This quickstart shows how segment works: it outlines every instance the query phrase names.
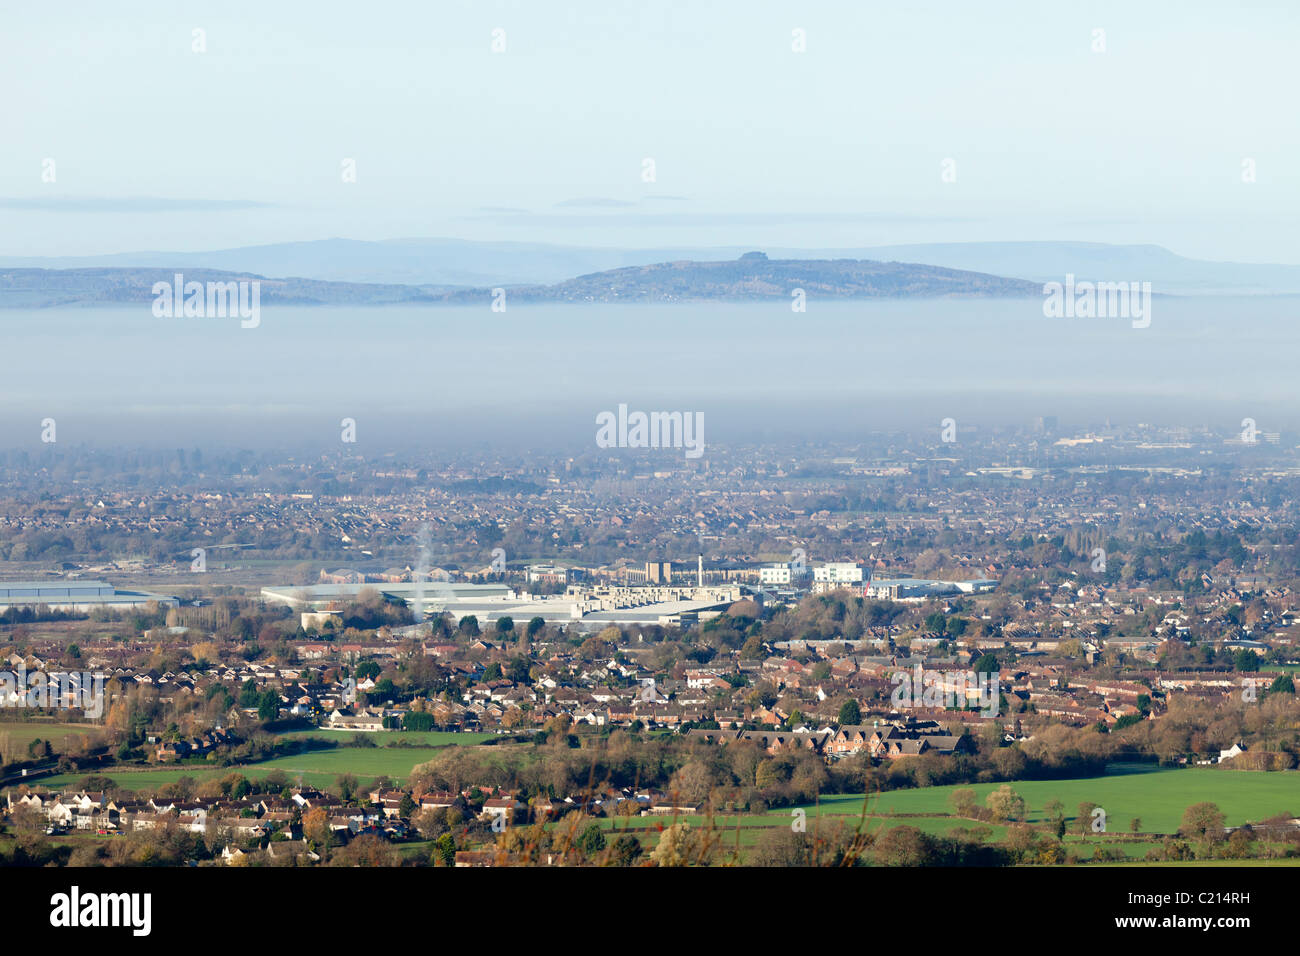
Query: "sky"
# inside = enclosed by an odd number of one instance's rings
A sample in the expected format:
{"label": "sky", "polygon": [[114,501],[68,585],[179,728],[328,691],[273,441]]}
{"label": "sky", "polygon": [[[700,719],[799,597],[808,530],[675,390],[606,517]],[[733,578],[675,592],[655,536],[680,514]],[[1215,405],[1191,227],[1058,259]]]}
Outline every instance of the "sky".
{"label": "sky", "polygon": [[[1161,244],[1185,256],[1234,261],[1300,263],[1300,129],[1293,100],[1300,81],[1300,5],[1292,3],[1131,2],[1091,3],[991,2],[617,2],[264,2],[126,2],[13,5],[0,32],[3,147],[0,151],[0,255],[83,255],[141,250],[202,250],[307,239],[437,237],[628,247],[723,245],[845,247],[914,242],[1070,240]],[[346,160],[355,160],[355,182],[344,181]]]}

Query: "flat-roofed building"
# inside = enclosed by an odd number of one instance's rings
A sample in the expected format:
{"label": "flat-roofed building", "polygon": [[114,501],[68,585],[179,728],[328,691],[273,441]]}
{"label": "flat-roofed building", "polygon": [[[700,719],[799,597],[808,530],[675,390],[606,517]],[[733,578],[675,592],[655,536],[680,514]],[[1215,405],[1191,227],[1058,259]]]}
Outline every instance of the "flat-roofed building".
{"label": "flat-roofed building", "polygon": [[870,598],[893,600],[921,600],[932,597],[965,593],[985,593],[995,589],[998,581],[983,579],[956,582],[928,579],[906,579],[872,579],[866,589],[866,596]]}
{"label": "flat-roofed building", "polygon": [[449,601],[489,597],[506,598],[514,593],[512,588],[505,584],[478,584],[455,582],[428,581],[423,582],[348,584],[319,584],[295,587],[291,586],[264,587],[261,594],[268,601],[285,604],[300,609],[322,609],[335,602],[355,600],[365,591],[374,591],[391,600],[412,603],[421,599],[426,609]]}
{"label": "flat-roofed building", "polygon": [[567,585],[569,581],[569,570],[563,567],[546,565],[531,565],[526,568],[526,579],[529,584]]}
{"label": "flat-roofed building", "polygon": [[145,592],[123,591],[103,581],[54,580],[40,581],[0,582],[0,612],[12,608],[47,606],[54,610],[87,611],[98,608],[123,609],[143,606],[153,601],[163,606],[177,606],[180,602],[173,597]]}
{"label": "flat-roofed building", "polygon": [[761,585],[790,585],[793,580],[794,572],[789,564],[774,564],[760,568],[759,579]]}
{"label": "flat-roofed building", "polygon": [[846,562],[823,564],[814,568],[814,581],[820,583],[843,584],[861,584],[865,578],[862,566],[856,563]]}

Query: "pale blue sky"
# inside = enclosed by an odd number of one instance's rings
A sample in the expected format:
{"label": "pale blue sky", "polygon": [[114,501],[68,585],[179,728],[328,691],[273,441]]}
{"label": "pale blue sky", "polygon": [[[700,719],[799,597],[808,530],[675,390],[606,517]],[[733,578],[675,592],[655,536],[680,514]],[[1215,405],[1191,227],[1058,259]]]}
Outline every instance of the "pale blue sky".
{"label": "pale blue sky", "polygon": [[[711,2],[264,2],[129,2],[14,5],[0,34],[4,145],[0,152],[0,255],[72,255],[147,249],[195,250],[336,236],[367,239],[426,236],[624,246],[706,245],[859,246],[907,242],[1048,239],[1159,243],[1187,256],[1300,263],[1300,124],[1296,120],[1300,7],[1293,3],[1131,2]],[[357,183],[341,182],[342,159],[356,158]],[[807,53],[791,52],[793,29],[807,30]],[[207,53],[191,52],[193,29],[206,30]],[[955,159],[957,182],[941,182],[941,162]],[[1245,157],[1257,163],[1257,183],[1241,182]],[[56,183],[40,181],[44,159],[55,159]],[[1106,53],[1093,53],[1093,28],[1105,29]],[[657,182],[641,181],[645,157],[656,162]],[[506,31],[506,52],[491,52],[495,28]]]}

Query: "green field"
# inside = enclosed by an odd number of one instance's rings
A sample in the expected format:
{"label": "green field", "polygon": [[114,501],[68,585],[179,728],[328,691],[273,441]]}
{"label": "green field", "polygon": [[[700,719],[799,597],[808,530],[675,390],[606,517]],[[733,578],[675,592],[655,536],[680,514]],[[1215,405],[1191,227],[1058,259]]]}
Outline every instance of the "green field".
{"label": "green field", "polygon": [[[723,847],[736,846],[738,832],[740,847],[754,846],[764,830],[789,826],[793,818],[788,810],[758,815],[720,815],[713,818],[712,825],[722,836]],[[899,826],[913,826],[930,835],[947,835],[956,828],[983,826],[990,831],[989,841],[999,841],[1006,837],[1006,826],[978,824],[964,819],[936,815],[919,817],[873,818],[866,822],[867,832],[878,834]],[[702,828],[709,827],[709,818],[701,816],[662,816],[614,819],[602,818],[597,821],[603,829],[619,833],[629,832],[637,836],[648,847],[657,844],[660,827],[666,827],[675,822]],[[837,817],[827,813],[823,818],[829,822],[842,822],[851,827],[858,823],[858,816]],[[815,815],[810,812],[806,833],[815,834],[817,829]]]}
{"label": "green field", "polygon": [[[428,732],[401,734],[399,739],[419,742],[426,745],[415,747],[344,747],[315,750],[256,763],[220,768],[199,764],[168,767],[130,768],[114,768],[104,773],[121,787],[130,790],[156,789],[188,775],[200,781],[237,772],[251,779],[263,778],[272,770],[280,770],[293,782],[300,780],[306,785],[324,788],[333,785],[340,774],[352,773],[363,785],[382,775],[403,781],[415,766],[433,759],[447,745],[474,745],[496,735]],[[74,785],[87,774],[77,773],[40,778],[32,783],[54,789]],[[310,730],[289,733],[282,736],[297,739],[314,738],[342,742],[355,734]],[[368,738],[381,742],[385,739],[369,733]]]}
{"label": "green field", "polygon": [[[1261,821],[1279,813],[1300,814],[1300,771],[1280,773],[1217,770],[1209,768],[1158,768],[1148,765],[1116,765],[1106,777],[1049,781],[1018,781],[1009,785],[1025,799],[1029,809],[1028,822],[1041,825],[1049,822],[1045,806],[1054,799],[1064,804],[1067,819],[1074,820],[1079,802],[1093,801],[1106,811],[1109,834],[1127,834],[1131,818],[1140,818],[1142,834],[1175,834],[1187,806],[1204,801],[1217,803],[1230,825]],[[958,827],[989,826],[992,840],[1002,840],[1007,828],[950,816],[949,796],[958,786],[892,791],[868,797],[866,826],[870,832],[908,824],[936,836]],[[810,833],[818,817],[854,824],[862,818],[864,794],[825,795],[815,804],[804,805]],[[740,828],[742,845],[753,844],[760,828],[790,825],[791,810],[779,809],[760,814],[716,815],[713,824],[721,830]],[[672,816],[638,817],[599,820],[603,828],[657,831],[675,820]],[[1131,856],[1144,857],[1152,844],[1113,838],[1100,844]],[[1066,843],[1079,851],[1097,846],[1099,837],[1068,835]],[[971,785],[980,803],[1001,784]],[[694,826],[708,826],[709,817],[694,815],[674,818]]]}
{"label": "green field", "polygon": [[[1114,765],[1105,777],[1047,781],[1016,781],[1009,785],[1027,801],[1029,823],[1047,823],[1046,804],[1055,799],[1064,804],[1067,819],[1076,815],[1079,802],[1093,801],[1106,811],[1109,832],[1127,832],[1130,819],[1140,818],[1142,833],[1176,833],[1186,807],[1204,801],[1216,803],[1225,814],[1228,826],[1260,821],[1280,813],[1300,816],[1300,771],[1267,773],[1206,768],[1158,768],[1146,765]],[[872,809],[880,814],[915,813],[928,814],[950,812],[949,797],[956,785],[886,792],[872,798]],[[836,795],[822,798],[822,812],[843,813],[860,811],[862,795]],[[980,804],[999,784],[971,785]]]}
{"label": "green field", "polygon": [[0,751],[6,759],[26,759],[28,745],[36,739],[47,740],[56,753],[65,750],[65,740],[68,736],[98,738],[104,733],[102,728],[92,724],[80,724],[33,720],[29,721],[0,721]]}
{"label": "green field", "polygon": [[[1243,866],[1258,867],[1295,867],[1300,866],[1300,858],[1290,858],[1286,859],[1267,859],[1243,861],[1229,860],[1156,861],[1142,861],[1141,866],[1164,867],[1239,867]],[[1131,865],[1120,861],[1091,863],[1090,866],[1105,866],[1122,867]]]}
{"label": "green field", "polygon": [[387,743],[399,741],[430,747],[438,747],[450,745],[475,745],[491,739],[498,739],[499,735],[488,733],[460,733],[433,731],[425,732],[406,731],[387,733],[377,733],[358,731],[339,731],[318,729],[283,732],[279,737],[286,739],[314,739],[342,743],[360,737],[365,737],[374,741],[380,748],[384,748]]}
{"label": "green field", "polygon": [[[340,774],[351,773],[364,785],[380,775],[403,780],[416,765],[432,759],[441,748],[340,748],[277,758],[259,763],[217,768],[198,765],[137,770],[114,768],[101,774],[114,780],[119,787],[131,790],[154,789],[188,776],[200,781],[237,772],[251,779],[260,779],[276,768],[286,774],[292,784],[300,780],[306,785],[324,788],[332,786]],[[85,773],[57,775],[41,778],[32,783],[55,789],[71,786],[84,777]]]}

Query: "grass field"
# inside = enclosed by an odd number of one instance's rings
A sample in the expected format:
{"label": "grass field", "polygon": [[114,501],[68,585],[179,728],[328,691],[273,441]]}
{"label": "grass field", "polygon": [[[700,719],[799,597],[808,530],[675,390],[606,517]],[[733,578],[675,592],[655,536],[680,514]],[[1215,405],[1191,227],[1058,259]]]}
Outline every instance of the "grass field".
{"label": "grass field", "polygon": [[380,748],[384,748],[386,743],[399,741],[433,747],[452,745],[469,745],[478,744],[491,739],[497,739],[498,735],[487,733],[459,733],[432,731],[426,732],[405,731],[381,734],[361,731],[339,731],[315,729],[284,732],[278,736],[287,739],[316,739],[341,743],[359,737],[366,737],[374,741]]}
{"label": "grass field", "polygon": [[[741,848],[755,845],[763,831],[789,826],[793,818],[788,810],[759,815],[726,815],[713,817],[713,827],[722,835],[724,847],[736,846],[738,835]],[[1006,827],[992,824],[984,825],[957,818],[936,816],[875,818],[866,821],[867,832],[878,834],[899,826],[913,826],[930,835],[947,835],[956,828],[982,826],[990,831],[989,841],[999,841],[1006,837]],[[708,818],[699,816],[682,816],[675,819],[670,815],[651,817],[640,817],[598,820],[601,827],[611,832],[635,834],[647,848],[657,843],[661,827],[666,827],[675,822],[688,824],[694,827],[708,827]],[[843,817],[827,814],[822,819],[828,823],[842,822],[851,827],[859,823],[856,815]],[[806,833],[816,833],[818,822],[810,811]]]}
{"label": "grass field", "polygon": [[370,779],[382,775],[404,780],[415,766],[433,759],[441,750],[436,747],[389,748],[359,748],[341,747],[336,749],[311,751],[302,754],[276,758],[249,767],[260,775],[271,769],[278,769],[293,777],[297,774],[327,774],[331,779],[341,774],[350,773],[361,779]]}
{"label": "grass field", "polygon": [[[1237,867],[1245,866],[1254,867],[1295,867],[1300,866],[1300,858],[1291,858],[1287,859],[1266,859],[1242,861],[1230,860],[1155,861],[1142,861],[1141,866],[1164,867]],[[1104,862],[1088,864],[1092,866],[1104,866],[1121,867],[1133,865],[1120,861]]]}
{"label": "grass field", "polygon": [[[251,779],[260,779],[273,770],[280,770],[294,783],[300,778],[305,785],[325,788],[333,785],[340,774],[351,773],[364,785],[382,775],[403,781],[416,765],[429,761],[448,745],[475,745],[496,735],[429,732],[393,734],[390,738],[422,743],[417,747],[340,747],[310,751],[256,763],[224,768],[196,765],[136,769],[115,768],[103,773],[124,789],[137,790],[156,789],[188,775],[199,781],[238,772]],[[308,730],[283,734],[285,738],[301,739],[314,738],[342,743],[354,733]],[[54,789],[74,785],[85,773],[49,776],[33,782]],[[369,734],[378,743],[386,739]]]}
{"label": "grass field", "polygon": [[[1259,821],[1280,813],[1300,815],[1300,771],[1269,773],[1198,768],[1158,768],[1146,765],[1115,765],[1105,777],[1047,781],[1017,781],[1009,785],[1027,801],[1029,823],[1047,822],[1046,805],[1055,799],[1064,804],[1067,819],[1076,815],[1079,802],[1094,801],[1106,811],[1109,832],[1127,832],[1131,818],[1140,818],[1142,833],[1175,833],[1187,807],[1204,800],[1218,804],[1230,826]],[[886,792],[872,798],[873,809],[880,814],[915,813],[943,813],[951,810],[948,801],[955,785]],[[838,795],[822,798],[822,813],[859,812],[862,795]],[[980,804],[997,784],[971,785]]]}
{"label": "grass field", "polygon": [[[1024,797],[1029,809],[1029,823],[1047,823],[1046,805],[1055,799],[1064,803],[1067,819],[1076,816],[1079,802],[1094,801],[1107,812],[1108,832],[1127,834],[1130,818],[1139,817],[1143,834],[1175,834],[1187,806],[1204,801],[1214,802],[1224,811],[1229,825],[1260,821],[1279,813],[1300,814],[1300,772],[1264,773],[1203,768],[1160,768],[1144,765],[1113,765],[1109,776],[1055,781],[1019,781],[1010,786]],[[877,832],[908,824],[932,835],[947,834],[956,828],[981,826],[974,821],[948,816],[950,795],[956,786],[886,792],[868,798],[867,830]],[[713,818],[714,825],[725,832],[739,829],[741,847],[754,845],[762,828],[790,825],[792,818],[789,808],[758,814],[720,815]],[[854,825],[862,818],[864,794],[824,795],[817,804],[804,805],[810,833],[818,817]],[[1070,834],[1065,842],[1074,851],[1087,856],[1095,846],[1117,849],[1131,857],[1142,859],[1153,845],[1149,842]],[[675,821],[671,816],[600,819],[602,828],[636,832],[648,846],[657,841],[659,828]],[[675,818],[693,826],[708,826],[708,817],[694,815]],[[998,784],[972,785],[980,803]],[[990,840],[1003,840],[1007,827],[984,824],[992,830]]]}
{"label": "grass field", "polygon": [[98,739],[103,730],[95,725],[33,720],[29,721],[0,721],[0,751],[6,759],[26,758],[28,745],[36,739],[48,740],[55,753],[65,750],[65,739],[70,736],[83,736]]}
{"label": "grass field", "polygon": [[[154,789],[188,776],[200,781],[237,772],[251,779],[264,778],[271,770],[279,770],[287,775],[291,783],[301,780],[306,785],[324,788],[332,786],[340,774],[351,773],[364,785],[381,775],[396,779],[405,779],[416,765],[432,759],[441,748],[339,748],[277,758],[259,763],[220,768],[197,765],[136,770],[115,768],[101,774],[114,780],[119,787],[131,790]],[[85,773],[52,775],[33,782],[53,789],[74,785]]]}
{"label": "grass field", "polygon": [[[1067,816],[1073,817],[1080,801],[1094,801],[1107,810],[1109,834],[1066,834],[1065,843],[1071,854],[1089,861],[1095,848],[1122,853],[1130,865],[1154,865],[1144,858],[1159,843],[1159,837],[1126,838],[1129,818],[1140,817],[1144,834],[1167,834],[1176,832],[1186,807],[1201,801],[1215,802],[1225,813],[1229,825],[1265,819],[1282,811],[1294,815],[1300,808],[1300,772],[1269,774],[1201,768],[1160,768],[1132,765],[1114,765],[1107,777],[1049,781],[1021,781],[1010,785],[1027,800],[1030,823],[1047,823],[1046,804],[1055,799],[1065,804]],[[988,826],[990,842],[1006,839],[1007,826],[983,824],[949,815],[948,797],[958,787],[936,787],[876,794],[867,799],[866,830],[879,835],[898,826],[913,826],[930,835],[950,835],[955,829]],[[723,852],[738,848],[743,862],[766,829],[790,826],[791,809],[779,809],[760,814],[717,815],[710,822],[720,835]],[[638,837],[647,853],[658,843],[661,830],[675,821],[708,828],[710,818],[693,815],[602,819],[598,823],[609,832],[630,832]],[[804,805],[809,833],[815,832],[818,821],[838,821],[855,827],[862,818],[864,794],[824,796],[817,804]],[[1300,865],[1300,860],[1245,860],[1241,861],[1198,861],[1218,865]],[[997,785],[972,786],[981,802]],[[1119,861],[1103,865],[1125,865]]]}

